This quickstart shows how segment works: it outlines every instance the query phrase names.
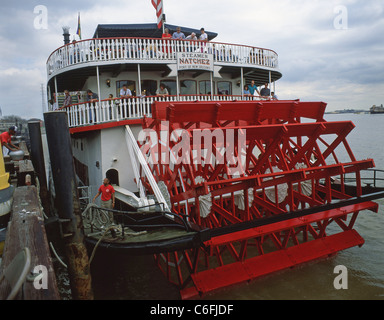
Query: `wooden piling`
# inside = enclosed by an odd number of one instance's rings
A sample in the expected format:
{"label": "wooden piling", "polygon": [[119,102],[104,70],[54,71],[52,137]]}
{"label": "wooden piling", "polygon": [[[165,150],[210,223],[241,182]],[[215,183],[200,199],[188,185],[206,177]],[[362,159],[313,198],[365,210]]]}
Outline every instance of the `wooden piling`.
{"label": "wooden piling", "polygon": [[[26,247],[31,251],[31,260],[30,275],[38,267],[43,266],[47,271],[46,288],[37,286],[33,279],[25,282],[16,298],[26,300],[60,300],[60,297],[57,285],[55,273],[52,263],[48,242],[45,230],[43,215],[39,204],[39,200],[36,187],[34,186],[25,186],[16,188],[13,197],[13,203],[10,221],[8,224],[3,255],[3,259],[0,270],[1,275],[7,267],[18,253]],[[4,280],[0,284],[0,300],[6,299],[10,290],[8,282]]]}
{"label": "wooden piling", "polygon": [[91,277],[88,254],[85,245],[79,198],[78,193],[70,137],[66,113],[59,111],[49,112],[44,114],[45,123],[51,166],[55,189],[58,213],[61,223],[62,234],[67,258],[68,271],[71,284],[72,295],[73,299],[80,300],[89,300],[93,299],[93,293],[91,283]]}
{"label": "wooden piling", "polygon": [[31,150],[30,154],[34,169],[39,180],[40,196],[45,213],[50,217],[50,207],[49,198],[50,196],[48,191],[47,182],[45,163],[44,153],[42,140],[41,129],[41,121],[28,121],[28,129],[30,138],[30,142]]}

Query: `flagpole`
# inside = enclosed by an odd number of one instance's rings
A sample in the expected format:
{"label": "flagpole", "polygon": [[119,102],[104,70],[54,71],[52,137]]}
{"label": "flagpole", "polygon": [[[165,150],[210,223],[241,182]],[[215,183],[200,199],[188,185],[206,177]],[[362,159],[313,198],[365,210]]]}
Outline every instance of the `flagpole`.
{"label": "flagpole", "polygon": [[80,17],[80,12],[78,12],[78,23],[77,34],[80,40],[82,40],[81,33]]}
{"label": "flagpole", "polygon": [[[164,34],[165,30],[165,17],[163,4],[163,0],[151,0],[153,6],[156,10],[156,15],[157,19],[156,22],[158,30],[159,28],[159,23],[163,24],[162,25],[162,30]],[[161,11],[161,15],[160,13]],[[160,19],[160,23],[159,21]]]}
{"label": "flagpole", "polygon": [[165,18],[164,4],[164,0],[162,0],[162,22],[163,22],[162,25],[163,35],[165,32],[165,19],[163,19],[164,16]]}

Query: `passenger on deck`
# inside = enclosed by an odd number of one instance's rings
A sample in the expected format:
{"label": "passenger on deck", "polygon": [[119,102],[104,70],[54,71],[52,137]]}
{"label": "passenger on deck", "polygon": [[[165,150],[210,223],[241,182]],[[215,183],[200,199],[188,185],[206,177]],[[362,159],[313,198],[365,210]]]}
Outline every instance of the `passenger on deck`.
{"label": "passenger on deck", "polygon": [[181,32],[181,28],[179,27],[177,27],[176,32],[173,33],[172,38],[178,40],[184,40],[185,38],[185,37],[184,33]]}
{"label": "passenger on deck", "polygon": [[271,99],[274,100],[278,100],[277,94],[276,96],[274,92],[272,92],[271,95]]}
{"label": "passenger on deck", "polygon": [[193,32],[188,36],[187,35],[186,40],[190,41],[190,44],[186,45],[187,47],[187,51],[190,52],[194,52],[196,49],[196,43],[195,41],[199,39],[197,38],[195,33]]}
{"label": "passenger on deck", "polygon": [[129,109],[128,102],[127,98],[128,98],[132,97],[132,93],[130,89],[128,89],[126,84],[124,84],[122,89],[120,91],[120,98],[122,98],[122,109],[123,113],[122,117],[124,118],[128,117],[129,113]]}
{"label": "passenger on deck", "polygon": [[208,41],[208,36],[205,32],[205,29],[203,28],[200,29],[201,33],[201,34],[199,38],[200,41]]}
{"label": "passenger on deck", "polygon": [[87,102],[94,102],[98,101],[99,98],[97,94],[92,92],[90,89],[88,90],[87,91]]}
{"label": "passenger on deck", "polygon": [[169,30],[170,29],[166,28],[165,27],[164,32],[162,35],[162,39],[171,39],[172,37],[169,32]]}
{"label": "passenger on deck", "polygon": [[193,32],[192,31],[191,35],[187,36],[186,39],[187,40],[198,40],[195,33]]}
{"label": "passenger on deck", "polygon": [[65,95],[65,98],[63,103],[63,107],[67,107],[71,105],[72,105],[72,99],[71,95],[70,95],[68,90],[66,90],[64,91]]}
{"label": "passenger on deck", "polygon": [[145,98],[146,96],[146,90],[142,90],[141,95],[140,93],[139,98]]}
{"label": "passenger on deck", "polygon": [[253,95],[250,93],[248,85],[245,85],[244,88],[243,94],[245,97],[249,97]]}
{"label": "passenger on deck", "polygon": [[110,119],[112,119],[113,115],[113,111],[116,107],[115,101],[113,95],[114,94],[109,94],[108,99],[110,100],[109,103],[109,111]]}
{"label": "passenger on deck", "polygon": [[58,109],[58,104],[55,100],[54,98],[52,99],[51,99],[48,101],[50,105],[50,110],[51,110],[53,111]]}
{"label": "passenger on deck", "polygon": [[120,91],[120,97],[123,98],[127,98],[132,97],[132,94],[130,89],[128,89],[126,84],[124,84],[122,89]]}
{"label": "passenger on deck", "polygon": [[261,97],[264,97],[265,98],[270,96],[270,89],[268,87],[268,83],[265,83],[264,89],[263,87],[260,92]]}
{"label": "passenger on deck", "polygon": [[256,85],[255,86],[255,81],[253,80],[252,79],[251,84],[249,87],[250,94],[253,96],[257,95],[256,94],[256,92],[259,97],[260,95],[260,93]]}
{"label": "passenger on deck", "polygon": [[169,95],[169,93],[167,89],[164,84],[160,84],[160,88],[156,91],[156,95],[159,96],[164,97],[168,95]]}
{"label": "passenger on deck", "polygon": [[201,42],[201,51],[202,53],[204,52],[208,52],[205,50],[207,50],[205,42],[208,42],[208,36],[205,32],[204,28],[201,28],[200,30],[201,32],[201,36],[200,34],[199,40],[203,42],[202,44]]}
{"label": "passenger on deck", "polygon": [[94,108],[93,112],[93,116],[92,114],[91,107],[89,110],[89,122],[92,123],[93,123],[94,119],[96,119],[96,102],[97,102],[99,98],[97,94],[92,92],[89,88],[87,91],[87,102],[93,103],[92,104]]}
{"label": "passenger on deck", "polygon": [[[163,53],[169,54],[167,53],[172,53],[171,45],[169,41],[164,41],[163,43],[163,47],[162,49]],[[170,29],[166,28],[165,27],[164,32],[162,35],[162,39],[166,40],[170,40],[172,39],[172,35],[170,35],[169,30]]]}

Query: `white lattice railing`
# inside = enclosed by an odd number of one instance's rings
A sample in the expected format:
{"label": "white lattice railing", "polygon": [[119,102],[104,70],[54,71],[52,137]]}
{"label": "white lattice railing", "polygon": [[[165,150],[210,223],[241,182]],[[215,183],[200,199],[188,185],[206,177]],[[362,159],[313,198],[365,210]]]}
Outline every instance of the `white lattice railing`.
{"label": "white lattice railing", "polygon": [[48,76],[52,76],[57,72],[68,67],[89,62],[127,61],[163,61],[169,63],[176,63],[176,52],[201,52],[213,54],[214,62],[218,64],[229,63],[243,65],[249,65],[262,66],[272,68],[278,68],[278,55],[272,50],[247,46],[212,42],[169,40],[142,38],[112,38],[108,39],[91,39],[68,44],[58,49],[51,54],[47,62],[47,70]]}
{"label": "white lattice railing", "polygon": [[67,112],[69,127],[75,127],[98,124],[117,121],[143,118],[144,116],[151,117],[151,106],[154,101],[226,101],[241,100],[245,101],[254,100],[259,100],[262,98],[256,97],[250,97],[219,95],[182,95],[178,96],[169,96],[163,97],[153,96],[140,98],[138,97],[134,97],[125,99],[119,98],[76,104],[60,109]]}

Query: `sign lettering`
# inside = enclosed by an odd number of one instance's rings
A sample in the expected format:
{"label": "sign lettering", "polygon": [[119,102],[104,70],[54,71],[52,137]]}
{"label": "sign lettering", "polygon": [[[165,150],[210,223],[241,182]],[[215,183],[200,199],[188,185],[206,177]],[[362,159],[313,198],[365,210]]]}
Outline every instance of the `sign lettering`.
{"label": "sign lettering", "polygon": [[177,53],[177,63],[178,69],[179,71],[184,70],[200,70],[213,71],[213,54],[203,53]]}

